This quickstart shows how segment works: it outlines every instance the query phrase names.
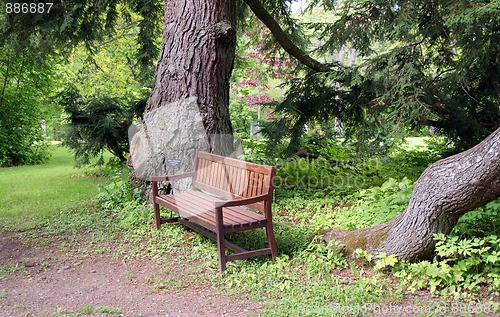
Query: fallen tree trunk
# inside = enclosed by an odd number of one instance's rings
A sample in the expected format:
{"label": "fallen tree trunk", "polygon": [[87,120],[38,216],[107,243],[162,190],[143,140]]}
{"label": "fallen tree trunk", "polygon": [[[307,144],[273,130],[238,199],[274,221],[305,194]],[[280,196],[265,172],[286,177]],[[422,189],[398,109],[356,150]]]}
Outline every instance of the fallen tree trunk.
{"label": "fallen tree trunk", "polygon": [[338,229],[329,229],[322,240],[326,243],[332,240],[340,241],[344,246],[346,255],[350,256],[356,248],[361,248],[374,255],[381,251],[387,254],[394,254],[401,260],[416,260],[430,257],[433,253],[435,244],[432,236],[437,233],[449,234],[461,216],[500,197],[500,127],[479,144],[472,148],[456,155],[443,159],[429,166],[422,174],[415,185],[409,204],[401,215],[385,223],[353,231],[349,231]]}

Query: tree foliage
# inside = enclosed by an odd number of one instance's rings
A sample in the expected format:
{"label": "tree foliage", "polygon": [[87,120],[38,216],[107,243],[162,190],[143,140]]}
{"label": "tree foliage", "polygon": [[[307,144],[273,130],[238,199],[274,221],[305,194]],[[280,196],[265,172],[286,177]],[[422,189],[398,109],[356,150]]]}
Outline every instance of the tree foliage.
{"label": "tree foliage", "polygon": [[[139,31],[131,33],[139,45],[134,59],[143,69],[143,73],[147,78],[151,78],[155,59],[158,53],[157,35],[160,30],[163,10],[160,1],[154,0],[147,0],[143,1],[131,0],[90,1],[72,0],[66,1],[54,0],[50,12],[42,14],[6,14],[6,36],[0,39],[0,47],[9,42],[14,42],[20,45],[29,43],[35,45],[40,56],[45,56],[60,53],[67,54],[80,43],[84,43],[89,51],[93,51],[96,44],[102,43],[111,33],[121,37],[131,29],[137,27]],[[117,29],[117,26],[123,25],[123,20],[128,24],[127,28]]]}
{"label": "tree foliage", "polygon": [[336,13],[336,19],[328,22],[306,24],[310,31],[317,35],[321,44],[317,51],[318,56],[331,56],[343,46],[354,47],[362,60],[354,66],[333,67],[329,72],[309,72],[305,78],[299,77],[291,81],[291,88],[281,109],[287,115],[273,128],[283,135],[291,135],[295,141],[300,125],[304,122],[334,117],[340,118],[347,128],[347,136],[357,140],[382,140],[391,131],[424,125],[437,127],[454,141],[458,151],[471,147],[500,126],[499,96],[500,68],[500,50],[498,44],[500,37],[500,7],[498,1],[374,1],[370,0],[354,1],[325,1],[313,0],[311,6],[321,5],[325,9]]}
{"label": "tree foliage", "polygon": [[59,102],[69,116],[68,129],[63,143],[74,150],[79,164],[89,163],[91,159],[102,154],[104,150],[108,150],[121,161],[125,161],[128,150],[128,129],[134,118],[142,117],[149,88],[141,86],[144,82],[144,75],[139,75],[143,69],[138,65],[134,65],[131,61],[137,44],[128,36],[106,40],[94,49],[94,54],[90,57],[88,51],[80,47],[76,48],[69,58],[69,65],[60,66],[60,71],[65,73],[66,87],[59,95]]}
{"label": "tree foliage", "polygon": [[[52,72],[54,66],[38,58],[32,47],[20,47],[13,43],[8,43],[0,51],[0,166],[8,166],[43,163],[49,156],[47,146],[42,135],[42,129],[40,123],[42,119],[43,108],[50,102],[46,95],[55,79]],[[0,24],[0,33],[4,30]]]}
{"label": "tree foliage", "polygon": [[[150,86],[158,48],[162,11],[161,1],[114,0],[94,2],[72,0],[67,1],[54,1],[49,12],[33,14],[9,14],[2,9],[0,46],[2,50],[2,73],[5,79],[1,105],[10,108],[2,118],[2,135],[10,138],[2,137],[3,153],[7,149],[27,154],[31,144],[39,145],[42,138],[39,123],[42,114],[54,108],[47,99],[56,95],[65,83],[70,82],[82,92],[81,98],[75,98],[70,107],[68,99],[59,99],[66,102],[63,106],[70,110],[71,117],[78,117],[85,122],[74,120],[75,126],[70,128],[68,143],[75,149],[80,161],[86,161],[105,147],[122,160],[128,139],[123,122],[130,122],[135,110],[130,103],[142,96],[142,86]],[[33,160],[5,157],[2,164],[20,164],[33,163]],[[61,74],[64,79],[56,83],[48,83],[49,71],[44,65],[58,65],[50,69],[50,74]],[[95,123],[99,131],[83,128],[91,122]],[[13,133],[12,129],[22,134],[24,142],[19,142],[20,138]],[[55,120],[48,120],[51,129],[56,127]],[[22,77],[31,76],[24,87]],[[97,138],[89,143],[89,137]],[[65,65],[72,61],[72,66]],[[123,140],[116,140],[119,135]],[[108,139],[102,137],[107,134]]]}
{"label": "tree foliage", "polygon": [[122,99],[105,95],[82,96],[74,86],[71,86],[62,91],[59,96],[60,104],[64,106],[64,110],[70,114],[70,122],[69,129],[64,139],[64,144],[73,149],[78,162],[82,164],[88,164],[91,159],[100,155],[101,159],[98,163],[102,163],[102,156],[104,149],[110,152],[122,162],[126,162],[126,154],[129,148],[128,130],[133,121],[136,109],[143,109],[146,100],[134,100],[125,105]]}

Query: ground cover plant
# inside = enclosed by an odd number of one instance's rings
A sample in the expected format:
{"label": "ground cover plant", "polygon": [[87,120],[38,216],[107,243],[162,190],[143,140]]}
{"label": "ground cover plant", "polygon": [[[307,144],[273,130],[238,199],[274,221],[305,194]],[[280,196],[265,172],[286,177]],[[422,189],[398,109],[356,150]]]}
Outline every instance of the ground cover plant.
{"label": "ground cover plant", "polygon": [[[407,173],[394,167],[403,165],[423,169],[429,162],[420,161],[425,155],[399,149],[391,156],[336,165],[329,173],[344,173],[350,177],[367,178],[359,189],[349,186],[339,191],[340,186],[311,187],[301,191],[295,188],[278,188],[274,205],[275,231],[280,254],[274,264],[267,258],[231,262],[224,276],[217,275],[217,249],[211,241],[176,224],[165,226],[160,230],[152,229],[152,207],[145,202],[139,191],[131,187],[128,169],[115,169],[109,178],[95,177],[102,174],[102,169],[83,172],[72,168],[70,154],[57,147],[51,163],[31,171],[30,188],[47,187],[47,183],[62,177],[73,192],[56,196],[40,195],[39,208],[23,214],[21,206],[17,207],[19,216],[7,211],[16,204],[3,202],[1,218],[3,232],[17,232],[24,219],[29,219],[20,235],[27,243],[57,243],[72,256],[94,257],[96,253],[109,252],[119,258],[151,259],[165,274],[147,277],[145,281],[153,292],[209,287],[216,294],[227,294],[246,301],[257,302],[260,308],[247,314],[267,316],[333,316],[369,316],[391,309],[399,316],[449,316],[457,312],[489,316],[498,311],[499,260],[498,225],[499,202],[486,205],[481,212],[472,212],[463,217],[453,233],[449,237],[437,236],[438,244],[435,259],[416,263],[399,262],[390,256],[381,255],[375,260],[359,249],[357,262],[347,261],[338,245],[324,245],[320,240],[320,230],[336,226],[353,229],[384,221],[398,214],[408,201],[417,173]],[[251,248],[265,243],[265,233],[257,231],[232,235],[237,243]],[[55,316],[78,316],[105,311],[98,305],[83,305],[78,309],[54,308]],[[291,161],[301,165],[295,169],[316,170],[324,161],[305,160],[300,163],[296,160],[282,162],[289,167],[279,169],[282,176],[293,175]],[[1,266],[0,280],[15,274],[22,274],[26,268]],[[0,169],[11,177],[26,175],[24,168]],[[11,193],[23,194],[23,189],[11,186],[4,177],[2,188],[11,187]],[[340,153],[335,157],[323,157],[326,161],[339,160]],[[325,151],[340,152],[338,144]],[[81,178],[82,183],[70,184],[74,178]],[[67,201],[68,196],[76,197],[70,206]],[[64,237],[63,244],[53,237]],[[112,312],[121,311],[118,303]]]}
{"label": "ground cover plant", "polygon": [[[170,278],[154,283],[158,288],[183,287],[199,280],[222,287],[227,282],[227,292],[241,296],[243,290],[251,300],[264,301],[263,315],[274,316],[303,315],[312,316],[329,316],[336,313],[347,315],[369,315],[382,307],[394,306],[408,310],[412,308],[397,306],[406,295],[423,290],[439,297],[427,308],[439,315],[439,308],[448,303],[463,304],[479,301],[484,309],[498,309],[498,301],[488,301],[499,297],[496,290],[498,263],[496,256],[498,248],[494,234],[499,229],[494,223],[487,228],[474,229],[487,236],[484,240],[476,241],[468,246],[469,253],[463,251],[457,256],[442,251],[455,249],[461,235],[470,229],[455,230],[451,238],[436,237],[439,242],[435,259],[431,262],[408,263],[395,261],[393,257],[381,255],[376,261],[370,257],[364,264],[347,262],[340,250],[341,246],[326,246],[319,240],[321,230],[336,226],[346,229],[356,229],[383,222],[398,215],[408,203],[414,183],[421,172],[445,150],[441,140],[434,140],[424,147],[410,149],[396,148],[388,157],[355,159],[337,142],[327,141],[323,144],[314,144],[309,150],[321,149],[326,153],[337,153],[333,155],[323,155],[314,160],[295,159],[274,162],[279,165],[278,176],[285,180],[278,186],[274,208],[276,233],[280,254],[275,264],[263,259],[231,263],[228,267],[228,274],[221,278],[216,276],[217,258],[211,242],[176,225],[169,226],[157,232],[136,226],[152,215],[139,199],[108,199],[112,193],[123,192],[124,180],[109,186],[109,193],[103,196],[104,202],[121,215],[122,223],[139,236],[131,235],[127,237],[139,241],[146,235],[149,243],[147,250],[158,255],[174,254],[178,257],[169,261],[189,261],[198,273],[180,282]],[[256,232],[231,236],[240,244],[253,248],[265,244],[265,234]],[[498,213],[498,202],[484,207],[488,212],[469,213],[456,228],[466,228],[468,219],[485,214],[495,218]],[[258,142],[252,141],[243,144],[256,144],[255,149],[248,149],[246,158],[261,162],[271,159],[260,156],[262,148]],[[353,182],[330,183],[319,186],[318,179],[341,176]],[[369,256],[360,249],[358,257],[364,261]],[[492,223],[487,216],[484,223]],[[117,183],[121,189],[113,188]],[[424,307],[422,303],[413,307]],[[486,300],[483,292],[489,294]]]}

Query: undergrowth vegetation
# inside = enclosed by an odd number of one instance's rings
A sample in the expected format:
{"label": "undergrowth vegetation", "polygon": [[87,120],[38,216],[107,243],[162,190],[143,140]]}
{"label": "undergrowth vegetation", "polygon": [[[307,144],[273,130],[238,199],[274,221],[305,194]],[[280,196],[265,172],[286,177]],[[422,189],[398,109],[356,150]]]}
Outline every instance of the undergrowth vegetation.
{"label": "undergrowth vegetation", "polygon": [[[177,224],[163,225],[160,230],[153,229],[153,210],[141,195],[140,189],[132,189],[129,170],[119,165],[88,168],[77,175],[87,178],[108,176],[92,201],[74,208],[63,208],[55,215],[47,216],[45,222],[37,225],[37,231],[26,231],[20,234],[27,239],[51,239],[65,236],[62,246],[80,254],[109,251],[117,257],[128,258],[149,257],[165,268],[165,274],[152,276],[146,280],[153,290],[182,288],[195,285],[211,287],[216,292],[245,298],[259,303],[263,316],[368,316],[388,308],[412,313],[416,316],[447,316],[454,313],[451,307],[473,309],[485,314],[499,312],[500,266],[500,200],[495,201],[463,216],[449,236],[437,235],[434,259],[413,263],[399,261],[392,255],[379,254],[376,259],[362,250],[355,251],[359,261],[348,262],[335,243],[326,246],[321,242],[322,230],[337,227],[352,230],[384,222],[402,212],[409,201],[414,184],[421,172],[445,150],[443,143],[438,138],[423,148],[397,148],[385,157],[358,158],[340,143],[318,139],[309,145],[308,152],[320,154],[316,159],[291,158],[286,160],[269,159],[258,141],[247,142],[245,159],[278,165],[278,176],[273,210],[275,234],[280,254],[274,263],[266,257],[228,263],[227,272],[221,277],[218,273],[217,250],[212,241]],[[265,231],[259,229],[229,235],[229,239],[244,247],[255,248],[266,245]],[[14,272],[22,272],[23,267],[1,266],[0,279]]]}
{"label": "undergrowth vegetation", "polygon": [[[349,263],[335,245],[325,246],[321,241],[321,230],[336,227],[347,229],[357,229],[387,221],[403,211],[409,200],[415,182],[422,171],[439,157],[446,147],[438,138],[425,147],[412,149],[396,148],[386,157],[357,158],[339,143],[332,141],[313,142],[307,150],[320,155],[315,159],[292,158],[287,160],[268,162],[277,165],[276,197],[273,208],[275,219],[275,231],[280,255],[274,263],[265,258],[230,263],[223,277],[218,277],[216,248],[209,240],[176,224],[162,226],[161,230],[152,230],[153,208],[145,202],[138,190],[130,187],[127,173],[117,176],[108,186],[103,186],[96,200],[101,215],[112,218],[123,239],[138,246],[139,253],[146,253],[162,263],[183,263],[183,280],[171,278],[150,281],[153,288],[171,288],[187,286],[191,283],[217,285],[227,293],[250,298],[263,303],[263,316],[330,316],[337,313],[347,316],[370,315],[378,308],[399,303],[405,294],[426,290],[437,297],[434,302],[464,301],[486,301],[489,309],[498,311],[498,301],[500,282],[500,240],[498,236],[500,205],[498,200],[463,216],[450,236],[436,235],[436,250],[433,260],[414,263],[397,260],[394,256],[379,254],[375,262],[363,249],[356,252],[361,262]],[[266,242],[264,231],[256,230],[232,235],[228,238],[248,248],[262,247]],[[261,162],[267,160],[260,156],[260,144],[253,142],[257,145],[247,150],[245,158]]]}

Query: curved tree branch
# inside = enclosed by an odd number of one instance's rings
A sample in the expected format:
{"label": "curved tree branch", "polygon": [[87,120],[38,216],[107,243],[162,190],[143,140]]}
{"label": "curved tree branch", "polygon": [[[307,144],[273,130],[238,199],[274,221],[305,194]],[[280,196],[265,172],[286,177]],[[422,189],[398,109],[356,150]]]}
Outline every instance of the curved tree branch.
{"label": "curved tree branch", "polygon": [[327,72],[333,70],[330,66],[322,63],[314,59],[308,55],[302,50],[294,44],[273,17],[269,13],[259,0],[243,0],[250,8],[257,17],[260,20],[264,23],[274,36],[277,42],[282,46],[285,51],[294,57],[303,64],[318,72]]}
{"label": "curved tree branch", "polygon": [[436,233],[449,234],[457,222],[460,216],[500,197],[500,127],[476,146],[468,150],[438,161],[428,167],[421,175],[416,183],[408,205],[402,214],[385,223],[353,231],[342,230],[336,228],[328,230],[323,238],[324,243],[334,240],[341,242],[343,250],[347,256],[351,257],[356,248],[361,248],[374,255],[383,252],[387,254],[395,254],[399,259],[411,261],[428,258],[433,254],[435,242],[432,236]]}

